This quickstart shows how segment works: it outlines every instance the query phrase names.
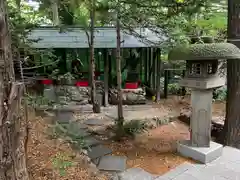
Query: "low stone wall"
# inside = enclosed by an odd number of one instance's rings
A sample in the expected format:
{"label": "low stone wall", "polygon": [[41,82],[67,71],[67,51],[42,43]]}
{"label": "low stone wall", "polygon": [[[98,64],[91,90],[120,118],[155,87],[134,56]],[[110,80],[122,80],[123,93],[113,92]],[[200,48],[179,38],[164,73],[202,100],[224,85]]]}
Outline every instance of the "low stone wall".
{"label": "low stone wall", "polygon": [[[83,87],[69,86],[66,85],[62,86],[49,86],[44,89],[44,97],[45,97],[53,102],[55,102],[58,104],[68,104],[73,102],[77,104],[78,105],[82,105],[89,104],[90,102],[90,94],[91,90],[90,87]],[[146,104],[146,94],[145,89],[141,88],[137,88],[139,89],[123,89],[123,104],[127,105],[142,104]],[[115,105],[117,104],[117,89],[111,89],[109,95],[109,103]],[[102,83],[97,83],[96,86],[96,91],[100,98],[103,97],[104,93],[104,87]]]}
{"label": "low stone wall", "polygon": [[[144,104],[146,104],[146,93],[144,89],[143,88],[139,88],[137,89],[124,89],[122,90],[123,94],[123,104],[126,105]],[[111,94],[110,92],[109,98],[110,104],[116,105],[118,103],[117,98],[117,89],[111,89]]]}
{"label": "low stone wall", "polygon": [[84,87],[68,86],[64,85],[66,86],[50,86],[45,88],[44,91],[44,97],[45,97],[53,101],[54,102],[62,104],[67,104],[70,102],[75,102],[80,105],[87,104],[88,104],[90,95],[90,88],[88,87]]}

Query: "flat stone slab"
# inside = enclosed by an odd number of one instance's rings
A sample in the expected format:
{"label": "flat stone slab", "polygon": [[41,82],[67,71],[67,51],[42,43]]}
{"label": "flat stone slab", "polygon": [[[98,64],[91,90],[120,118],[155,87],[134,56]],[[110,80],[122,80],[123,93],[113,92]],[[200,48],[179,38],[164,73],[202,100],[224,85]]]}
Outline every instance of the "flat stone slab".
{"label": "flat stone slab", "polygon": [[78,123],[80,124],[78,125],[80,129],[87,129],[88,127],[88,126],[82,123]]}
{"label": "flat stone slab", "polygon": [[67,125],[66,128],[69,134],[69,135],[77,137],[79,136],[80,137],[86,137],[90,135],[89,131],[88,133],[87,130],[88,129],[84,129],[80,128],[78,124],[74,123],[71,123]]}
{"label": "flat stone slab", "polygon": [[156,180],[161,180],[165,178],[166,179],[173,179],[183,173],[186,172],[186,171],[194,168],[194,165],[193,165],[189,163],[184,163],[180,165],[175,168],[170,170],[170,171],[163,175],[157,178]]}
{"label": "flat stone slab", "polygon": [[112,152],[112,150],[102,145],[97,145],[99,146],[95,146],[91,148],[88,152],[88,157],[89,155],[90,159],[95,159],[101,157],[105,155],[113,153]]}
{"label": "flat stone slab", "polygon": [[126,168],[126,162],[127,158],[124,156],[116,156],[106,155],[108,156],[104,156],[100,158],[100,163],[99,161],[98,168],[99,170],[110,171],[114,171],[121,172],[125,170]]}
{"label": "flat stone slab", "polygon": [[100,126],[106,124],[106,120],[102,119],[89,119],[83,122],[87,125]]}
{"label": "flat stone slab", "polygon": [[180,154],[186,157],[189,157],[200,162],[205,164],[213,161],[214,160],[215,160],[221,156],[223,151],[223,147],[222,145],[211,141],[210,143],[210,147],[192,147],[189,140],[185,140],[187,141],[182,141],[178,143],[177,149]]}
{"label": "flat stone slab", "polygon": [[152,180],[156,179],[156,176],[153,175],[140,168],[131,168],[121,173],[119,173],[119,176],[121,180]]}
{"label": "flat stone slab", "polygon": [[233,148],[225,146],[223,149],[223,153],[221,157],[216,160],[206,164],[192,164],[186,163],[182,164],[174,169],[171,170],[165,174],[156,178],[155,180],[236,180],[240,179],[240,159],[239,161],[240,155],[240,150],[238,149]]}
{"label": "flat stone slab", "polygon": [[84,139],[86,146],[91,147],[98,145],[102,142],[92,137],[86,137],[88,138],[84,138]]}
{"label": "flat stone slab", "polygon": [[57,122],[64,124],[64,123],[68,123],[74,119],[74,113],[70,111],[58,111],[57,110],[56,115],[55,117]]}
{"label": "flat stone slab", "polygon": [[92,161],[97,167],[100,161],[100,159],[101,157],[94,159]]}

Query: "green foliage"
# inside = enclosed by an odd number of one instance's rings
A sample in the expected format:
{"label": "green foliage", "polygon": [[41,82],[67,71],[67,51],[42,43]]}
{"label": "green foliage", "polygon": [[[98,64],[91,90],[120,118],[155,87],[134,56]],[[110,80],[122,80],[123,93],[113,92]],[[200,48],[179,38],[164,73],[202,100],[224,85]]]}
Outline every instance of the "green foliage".
{"label": "green foliage", "polygon": [[61,153],[57,153],[59,154],[55,154],[57,155],[51,159],[51,161],[55,169],[59,172],[60,176],[65,176],[66,174],[67,167],[68,168],[70,167],[74,165],[73,164],[69,159],[71,158],[65,154]]}
{"label": "green foliage", "polygon": [[42,106],[52,106],[54,102],[43,96],[36,96],[28,94],[26,94],[27,98],[28,105],[35,108]]}
{"label": "green foliage", "polygon": [[48,134],[51,139],[53,139],[62,138],[66,140],[70,143],[71,143],[74,148],[78,150],[81,149],[88,149],[91,147],[87,146],[85,139],[79,132],[79,128],[77,123],[75,122],[71,122],[67,124],[61,124],[57,122],[54,125],[49,128],[49,132]]}
{"label": "green foliage", "polygon": [[223,101],[225,101],[227,97],[227,88],[226,87],[223,87],[216,89],[213,94],[213,98],[216,100]]}
{"label": "green foliage", "polygon": [[146,122],[138,120],[133,120],[125,122],[124,122],[122,126],[119,126],[118,120],[115,120],[116,123],[113,129],[114,129],[115,133],[115,140],[119,140],[124,137],[130,137],[134,138],[136,134],[140,134],[146,131],[147,131],[147,127],[148,127]]}
{"label": "green foliage", "polygon": [[181,90],[181,88],[178,83],[171,83],[173,84],[168,84],[168,90],[170,94],[174,94],[175,95],[179,94],[179,93]]}

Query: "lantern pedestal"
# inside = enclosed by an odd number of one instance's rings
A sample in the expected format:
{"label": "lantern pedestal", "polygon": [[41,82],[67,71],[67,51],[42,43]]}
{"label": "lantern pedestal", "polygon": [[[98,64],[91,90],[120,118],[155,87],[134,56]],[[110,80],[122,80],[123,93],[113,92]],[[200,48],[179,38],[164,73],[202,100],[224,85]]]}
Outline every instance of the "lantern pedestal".
{"label": "lantern pedestal", "polygon": [[209,146],[210,147],[193,147],[190,140],[185,140],[187,141],[182,141],[178,143],[177,149],[180,154],[186,157],[188,157],[205,164],[213,161],[222,156],[223,149],[223,145],[210,141]]}
{"label": "lantern pedestal", "polygon": [[178,152],[184,156],[189,157],[202,163],[208,163],[216,159],[222,155],[223,146],[220,144],[211,141],[211,130],[212,108],[212,89],[207,89],[203,90],[199,89],[192,89],[191,96],[191,101],[192,113],[190,121],[191,135],[190,140],[181,142],[178,145]]}

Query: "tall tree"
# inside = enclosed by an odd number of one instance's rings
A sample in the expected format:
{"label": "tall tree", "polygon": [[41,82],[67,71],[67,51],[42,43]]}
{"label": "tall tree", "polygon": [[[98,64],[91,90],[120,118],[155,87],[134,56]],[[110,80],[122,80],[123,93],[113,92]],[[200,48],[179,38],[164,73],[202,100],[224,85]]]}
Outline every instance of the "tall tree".
{"label": "tall tree", "polygon": [[[240,93],[240,61],[238,60],[228,60],[227,63],[227,93],[226,114],[226,118],[224,126],[223,136],[224,144],[227,145],[238,148],[240,148],[240,115],[239,111]],[[228,41],[233,43],[238,42],[235,40],[240,40],[240,1],[238,0],[228,0]],[[236,43],[237,46],[240,47],[240,43]]]}
{"label": "tall tree", "polygon": [[20,125],[23,122],[19,121],[21,118],[20,113],[21,115],[20,106],[21,96],[23,92],[23,86],[20,86],[21,83],[16,83],[15,79],[12,54],[11,39],[9,27],[8,22],[9,18],[8,17],[6,1],[4,0],[0,0],[0,129],[0,169],[0,180],[29,180],[26,164],[26,160],[23,142],[21,138]]}
{"label": "tall tree", "polygon": [[116,27],[117,43],[116,54],[116,58],[117,76],[117,80],[118,98],[118,124],[120,128],[123,126],[124,117],[123,116],[123,111],[122,94],[122,87],[121,89],[122,84],[121,79],[122,79],[121,72],[121,42],[120,25],[120,19],[119,6],[118,8],[119,4],[118,2],[117,10]]}
{"label": "tall tree", "polygon": [[91,99],[93,106],[93,112],[96,113],[100,113],[100,105],[98,101],[97,103],[96,96],[96,92],[95,75],[95,64],[94,47],[94,40],[95,22],[95,0],[93,0],[91,1],[90,10],[90,18],[91,22],[90,29],[90,72],[91,90]]}

